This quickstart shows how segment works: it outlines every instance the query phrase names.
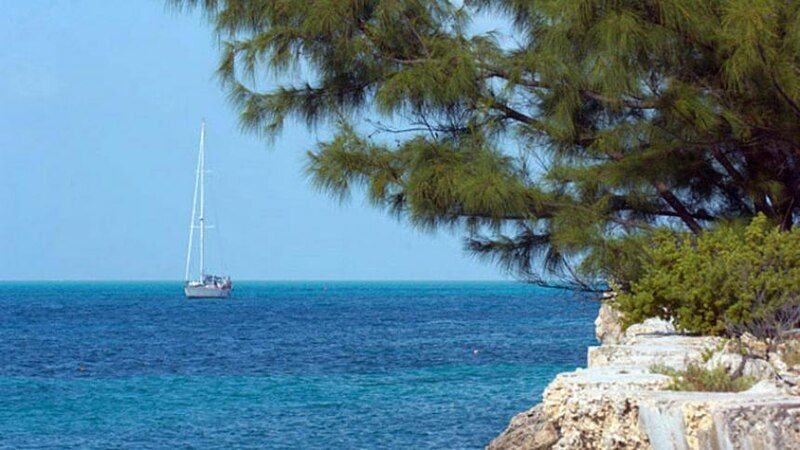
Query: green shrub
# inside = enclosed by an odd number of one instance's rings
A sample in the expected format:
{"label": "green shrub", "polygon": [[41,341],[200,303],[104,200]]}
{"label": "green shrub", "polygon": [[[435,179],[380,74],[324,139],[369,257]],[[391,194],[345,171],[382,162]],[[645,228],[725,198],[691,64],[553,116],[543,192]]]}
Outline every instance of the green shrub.
{"label": "green shrub", "polygon": [[711,359],[715,353],[715,350],[712,348],[706,348],[701,351],[701,361],[705,363]]}
{"label": "green shrub", "polygon": [[789,232],[782,232],[771,224],[760,214],[744,229],[731,225],[719,226],[698,236],[668,232],[654,234],[653,243],[644,250],[642,276],[631,284],[630,291],[619,295],[616,306],[623,314],[625,327],[651,317],[673,318],[677,328],[692,333],[717,335],[738,334],[753,328],[764,334],[779,334],[784,327],[797,324],[775,322],[794,320],[788,310],[797,309],[800,301],[800,231],[796,228]]}
{"label": "green shrub", "polygon": [[691,364],[684,370],[680,371],[664,366],[655,366],[651,367],[651,372],[670,376],[672,379],[667,388],[668,390],[681,391],[726,392],[738,392],[746,390],[753,386],[756,382],[755,378],[749,377],[733,377],[727,373],[724,367],[716,367],[708,370],[705,366],[697,364]]}

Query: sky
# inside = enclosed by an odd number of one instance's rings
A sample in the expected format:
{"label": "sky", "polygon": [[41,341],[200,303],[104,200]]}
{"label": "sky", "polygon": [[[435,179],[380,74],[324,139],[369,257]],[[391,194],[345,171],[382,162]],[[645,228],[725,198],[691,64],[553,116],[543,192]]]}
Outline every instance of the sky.
{"label": "sky", "polygon": [[371,207],[358,196],[343,204],[312,188],[303,171],[305,153],[329,134],[327,129],[312,131],[290,124],[273,143],[240,131],[235,110],[213,73],[218,59],[217,41],[199,14],[184,14],[167,9],[163,0],[113,1],[103,0],[31,0],[4,2],[0,23],[0,247],[0,280],[175,280],[183,278],[200,120],[207,120],[208,217],[217,227],[208,234],[210,268],[223,269],[237,280],[481,280],[507,279],[498,269],[463,252],[459,234],[420,232]]}

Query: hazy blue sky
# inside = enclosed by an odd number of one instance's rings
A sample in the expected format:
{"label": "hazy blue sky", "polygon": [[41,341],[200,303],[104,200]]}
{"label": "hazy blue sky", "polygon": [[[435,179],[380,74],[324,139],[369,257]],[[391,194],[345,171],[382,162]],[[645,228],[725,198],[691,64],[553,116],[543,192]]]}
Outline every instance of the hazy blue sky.
{"label": "hazy blue sky", "polygon": [[458,235],[420,233],[365,205],[359,197],[342,206],[312,189],[302,174],[304,154],[321,136],[296,127],[286,127],[282,137],[272,144],[239,132],[235,113],[212,74],[218,57],[214,39],[201,18],[167,11],[162,0],[117,1],[99,0],[33,0],[4,2],[0,24],[0,200],[0,279],[182,279],[200,118],[207,118],[212,210],[218,215],[227,269],[237,279],[492,279],[504,277],[494,268],[463,254]]}

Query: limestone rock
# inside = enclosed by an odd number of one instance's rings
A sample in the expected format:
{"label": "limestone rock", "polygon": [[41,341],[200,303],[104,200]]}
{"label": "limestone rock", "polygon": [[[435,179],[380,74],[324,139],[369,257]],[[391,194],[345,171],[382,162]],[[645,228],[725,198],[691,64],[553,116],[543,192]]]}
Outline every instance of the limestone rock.
{"label": "limestone rock", "polygon": [[706,362],[705,367],[710,370],[720,367],[723,367],[727,373],[733,377],[738,377],[742,376],[754,378],[758,381],[767,380],[771,381],[780,379],[779,373],[786,372],[787,367],[776,354],[770,354],[769,360],[750,355],[742,355],[738,348],[728,343],[719,351],[713,354],[710,359]]}
{"label": "limestone rock", "polygon": [[625,331],[625,340],[636,338],[637,336],[650,335],[669,335],[677,333],[672,323],[660,318],[650,318],[639,324],[632,325]]}
{"label": "limestone rock", "polygon": [[682,449],[750,449],[779,450],[797,447],[800,442],[800,398],[787,396],[774,389],[759,388],[740,393],[672,392],[652,392],[639,394],[640,426],[648,437],[652,449]]}
{"label": "limestone rock", "polygon": [[635,368],[613,367],[601,367],[561,374],[548,386],[543,395],[544,410],[550,419],[556,423],[560,431],[560,438],[553,448],[558,449],[643,449],[648,448],[646,435],[637,428],[637,408],[635,400],[629,393],[657,389],[661,389],[669,383],[670,377]]}
{"label": "limestone rock", "polygon": [[784,392],[783,385],[779,383],[775,380],[761,380],[752,386],[747,392],[749,394],[781,395]]}
{"label": "limestone rock", "polygon": [[621,343],[623,336],[621,325],[621,314],[611,305],[609,301],[602,301],[598,316],[595,321],[595,331],[598,341],[602,344],[617,344]]}
{"label": "limestone rock", "polygon": [[755,358],[745,358],[741,373],[742,376],[755,378],[757,380],[773,380],[778,378],[777,373],[770,363],[763,359]]}
{"label": "limestone rock", "polygon": [[800,362],[798,357],[800,354],[800,336],[797,336],[778,345],[777,354],[773,353],[770,354],[770,362],[777,367],[779,371],[792,371],[800,373]]}
{"label": "limestone rock", "polygon": [[769,350],[769,345],[765,342],[758,339],[750,333],[744,333],[740,338],[740,342],[745,346],[750,354],[762,358],[766,358]]}
{"label": "limestone rock", "polygon": [[773,367],[776,371],[781,372],[788,372],[791,368],[786,364],[781,356],[773,352],[769,356],[768,361]]}
{"label": "limestone rock", "polygon": [[706,369],[712,370],[719,367],[723,367],[727,373],[733,377],[741,376],[743,368],[745,364],[745,357],[738,353],[718,352],[713,355],[705,364]]}
{"label": "limestone rock", "polygon": [[800,374],[793,372],[786,373],[780,374],[782,383],[787,394],[796,396],[800,396]]}
{"label": "limestone rock", "polygon": [[701,337],[661,334],[645,334],[628,337],[624,345],[604,345],[596,347],[588,347],[588,364],[589,368],[604,366],[632,366],[647,369],[655,365],[663,365],[677,369],[683,369],[690,363],[701,363],[703,353],[710,348],[714,348],[718,345],[719,339],[714,337]]}
{"label": "limestone rock", "polygon": [[764,359],[745,357],[736,352],[723,350],[714,355],[708,363],[723,365],[726,369],[763,380],[748,391],[736,393],[683,392],[665,391],[671,377],[650,372],[650,367],[656,364],[682,369],[691,363],[701,363],[706,351],[724,347],[720,338],[677,335],[669,322],[653,320],[634,327],[621,342],[589,348],[588,368],[560,374],[546,388],[539,406],[514,418],[506,431],[490,444],[491,449],[514,449],[659,450],[742,449],[776,450],[800,447],[800,397],[792,395],[783,375],[779,379],[772,366]]}
{"label": "limestone rock", "polygon": [[780,379],[788,393],[800,396],[800,363],[788,364],[787,361],[794,362],[794,358],[787,358],[788,354],[800,351],[800,341],[796,340],[790,340],[779,345],[778,352],[769,353],[769,362],[775,369]]}
{"label": "limestone rock", "polygon": [[517,415],[512,419],[507,429],[487,446],[487,450],[548,450],[559,440],[558,432],[543,412],[543,405],[538,405],[532,409]]}

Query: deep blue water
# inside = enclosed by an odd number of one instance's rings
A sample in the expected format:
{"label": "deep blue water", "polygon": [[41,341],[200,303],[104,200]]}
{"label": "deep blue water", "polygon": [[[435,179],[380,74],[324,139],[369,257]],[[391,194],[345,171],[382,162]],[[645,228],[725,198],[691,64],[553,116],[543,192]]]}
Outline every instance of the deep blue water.
{"label": "deep blue water", "polygon": [[556,373],[585,364],[586,345],[592,345],[597,304],[564,292],[513,283],[237,283],[231,300],[185,300],[179,283],[0,283],[0,448],[68,448],[480,448],[501,431],[512,415],[537,403],[544,386]]}

